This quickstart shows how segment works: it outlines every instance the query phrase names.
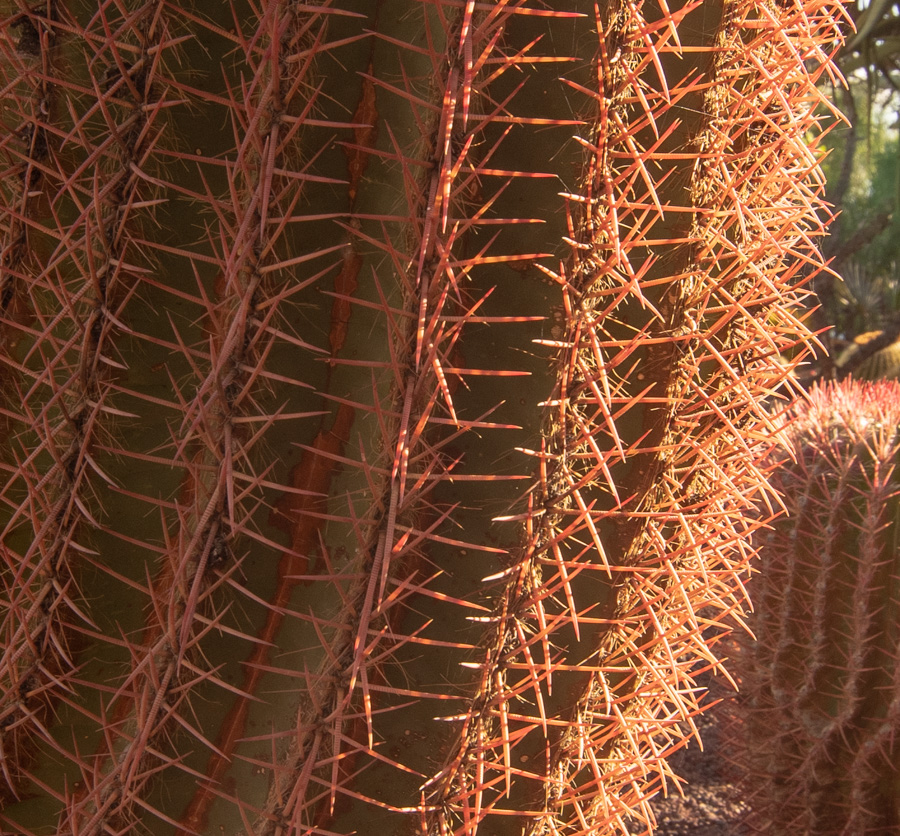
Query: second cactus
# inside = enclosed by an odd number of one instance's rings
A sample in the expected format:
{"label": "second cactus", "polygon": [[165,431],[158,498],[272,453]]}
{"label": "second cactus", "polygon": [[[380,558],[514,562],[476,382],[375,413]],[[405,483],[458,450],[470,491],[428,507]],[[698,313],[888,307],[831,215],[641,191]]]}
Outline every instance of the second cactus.
{"label": "second cactus", "polygon": [[898,537],[900,478],[896,471],[900,441],[900,384],[893,380],[867,384],[847,381],[814,388],[809,402],[795,409],[790,430],[796,457],[775,474],[788,512],[759,544],[762,570],[750,592],[758,609],[752,625],[757,640],[742,656],[744,701],[749,709],[743,731],[755,830],[763,833],[866,834],[900,833],[900,555]]}

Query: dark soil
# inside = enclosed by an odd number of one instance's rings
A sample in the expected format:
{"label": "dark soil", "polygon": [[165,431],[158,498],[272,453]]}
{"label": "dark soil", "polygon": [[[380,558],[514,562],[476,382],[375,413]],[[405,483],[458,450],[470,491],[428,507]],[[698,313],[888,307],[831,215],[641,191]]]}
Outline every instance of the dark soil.
{"label": "dark soil", "polygon": [[654,829],[655,836],[742,836],[741,823],[747,812],[747,808],[736,785],[734,768],[725,756],[722,730],[734,696],[733,690],[720,678],[709,677],[702,684],[709,688],[711,700],[723,700],[720,704],[713,707],[695,720],[704,746],[702,751],[696,740],[674,755],[670,762],[675,773],[687,781],[681,788],[683,796],[679,794],[678,787],[669,787],[668,798],[658,796],[651,805],[657,818],[658,827]]}

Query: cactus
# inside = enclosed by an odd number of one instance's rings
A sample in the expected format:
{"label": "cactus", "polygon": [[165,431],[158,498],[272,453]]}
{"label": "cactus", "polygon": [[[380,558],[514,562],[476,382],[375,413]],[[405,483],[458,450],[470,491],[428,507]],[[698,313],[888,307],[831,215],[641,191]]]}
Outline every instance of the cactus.
{"label": "cactus", "polygon": [[822,183],[813,146],[827,108],[817,88],[839,43],[839,0],[634,1],[330,0],[188,5],[157,0],[3,0],[0,410],[3,420],[0,828],[20,834],[133,833],[628,833],[653,825],[647,801],[673,778],[664,758],[684,743],[702,703],[692,676],[719,664],[715,646],[741,611],[754,508],[770,494],[762,462],[782,431],[761,407],[804,355],[803,281],[818,268]]}
{"label": "cactus", "polygon": [[738,748],[751,792],[754,830],[764,833],[887,834],[900,830],[900,632],[900,572],[897,525],[900,484],[895,468],[900,452],[900,385],[895,380],[866,383],[850,380],[812,388],[808,402],[796,406],[788,432],[797,456],[779,469],[775,480],[789,513],[760,538],[760,572],[749,587],[757,608],[751,623],[757,639],[742,650],[738,667],[742,683]]}

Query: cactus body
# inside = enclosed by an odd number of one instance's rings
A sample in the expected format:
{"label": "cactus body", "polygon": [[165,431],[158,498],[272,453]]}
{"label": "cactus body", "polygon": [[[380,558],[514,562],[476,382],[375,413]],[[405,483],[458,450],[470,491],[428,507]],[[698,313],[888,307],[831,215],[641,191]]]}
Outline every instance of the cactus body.
{"label": "cactus body", "polygon": [[802,276],[817,265],[821,179],[811,147],[842,6],[830,0],[531,2],[524,0],[289,0],[190,5],[159,0],[3,0],[0,381],[3,587],[0,719],[0,827],[21,833],[480,834],[628,832],[651,824],[647,798],[667,783],[666,754],[681,744],[699,707],[691,672],[717,663],[715,644],[741,606],[753,508],[769,491],[760,465],[779,432],[760,405],[790,374],[779,356],[809,338],[797,314]]}
{"label": "cactus body", "polygon": [[900,449],[900,387],[895,380],[864,384],[850,380],[813,389],[809,403],[798,406],[789,430],[797,460],[786,462],[775,478],[789,513],[760,538],[760,573],[750,588],[757,610],[751,623],[757,639],[741,654],[742,700],[746,705],[742,734],[756,827],[762,833],[890,834],[900,829],[900,629],[900,550],[898,546],[900,482],[896,468]]}

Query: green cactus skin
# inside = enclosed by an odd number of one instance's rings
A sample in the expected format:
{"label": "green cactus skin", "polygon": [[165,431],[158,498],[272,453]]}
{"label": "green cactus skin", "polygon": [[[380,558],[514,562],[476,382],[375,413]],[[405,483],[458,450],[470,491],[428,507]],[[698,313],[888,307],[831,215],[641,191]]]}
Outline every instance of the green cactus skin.
{"label": "green cactus skin", "polygon": [[4,434],[0,457],[0,831],[21,834],[403,834],[473,836],[628,833],[652,826],[648,799],[672,782],[666,756],[683,744],[702,705],[693,672],[720,665],[715,646],[740,614],[754,508],[770,492],[761,465],[780,431],[761,406],[789,377],[810,336],[797,311],[825,228],[815,142],[827,105],[817,87],[839,38],[840,0],[307,0],[38,0],[0,0],[0,410]]}
{"label": "green cactus skin", "polygon": [[900,385],[895,381],[863,382],[847,380],[813,387],[808,402],[799,404],[788,416],[791,455],[773,475],[788,513],[759,538],[760,570],[749,587],[757,608],[750,623],[757,639],[743,648],[738,667],[742,685],[738,750],[743,752],[755,832],[770,834],[894,834],[900,831],[900,514],[900,481],[897,470],[900,453]]}

